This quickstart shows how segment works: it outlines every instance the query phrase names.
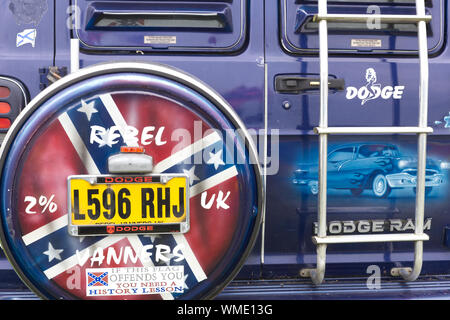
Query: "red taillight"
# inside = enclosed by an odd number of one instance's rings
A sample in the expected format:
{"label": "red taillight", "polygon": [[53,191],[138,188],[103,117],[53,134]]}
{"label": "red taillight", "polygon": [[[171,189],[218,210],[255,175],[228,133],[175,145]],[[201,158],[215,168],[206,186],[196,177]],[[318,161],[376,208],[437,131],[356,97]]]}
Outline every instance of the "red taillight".
{"label": "red taillight", "polygon": [[10,112],[11,111],[11,107],[8,103],[4,102],[0,102],[0,114],[5,114]]}
{"label": "red taillight", "polygon": [[11,121],[9,119],[5,118],[0,118],[0,129],[8,129],[11,125]]}
{"label": "red taillight", "polygon": [[5,98],[9,97],[10,93],[10,89],[6,87],[0,86],[0,98]]}
{"label": "red taillight", "polygon": [[17,80],[6,78],[2,76],[0,79],[0,133],[2,134],[7,132],[16,118],[27,103],[26,88]]}

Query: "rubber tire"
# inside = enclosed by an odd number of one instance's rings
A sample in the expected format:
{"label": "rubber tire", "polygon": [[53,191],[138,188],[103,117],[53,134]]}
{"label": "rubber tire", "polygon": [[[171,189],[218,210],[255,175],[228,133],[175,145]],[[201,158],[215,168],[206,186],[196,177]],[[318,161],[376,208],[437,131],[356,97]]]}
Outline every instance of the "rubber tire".
{"label": "rubber tire", "polygon": [[[1,145],[3,151],[0,155],[0,174],[1,186],[18,184],[15,177],[21,169],[7,170],[18,165],[19,161],[11,160],[14,156],[27,158],[31,152],[25,154],[23,148],[17,146],[17,140],[29,141],[36,135],[39,129],[46,130],[53,122],[55,130],[65,130],[58,120],[59,112],[76,109],[69,109],[71,103],[80,102],[83,95],[94,95],[96,90],[111,90],[124,90],[131,87],[135,76],[141,80],[146,77],[156,80],[144,86],[144,82],[137,82],[137,91],[142,90],[163,93],[170,92],[166,99],[176,100],[181,107],[186,100],[185,110],[200,115],[219,128],[225,130],[230,128],[239,134],[239,139],[232,141],[243,141],[241,150],[249,160],[248,168],[243,168],[248,162],[236,164],[236,171],[245,175],[239,187],[251,197],[241,196],[249,210],[239,216],[245,224],[240,224],[242,232],[236,231],[236,236],[232,238],[236,245],[225,245],[224,254],[214,262],[204,251],[202,256],[210,265],[206,281],[200,282],[196,280],[193,285],[183,289],[183,299],[213,299],[236,276],[250,254],[257,239],[264,209],[262,176],[256,150],[253,146],[251,137],[232,108],[226,101],[198,80],[172,67],[158,64],[130,62],[117,62],[86,67],[61,79],[36,97],[21,113],[9,130],[7,136]],[[22,281],[42,299],[79,299],[84,297],[84,291],[75,286],[72,292],[68,286],[72,282],[56,282],[49,279],[40,263],[46,261],[40,257],[42,250],[33,251],[39,256],[36,261],[30,252],[20,233],[20,221],[13,223],[8,212],[14,209],[9,203],[23,203],[12,196],[13,189],[1,188],[0,217],[0,243],[6,256]],[[191,245],[192,250],[209,248],[204,245],[206,233],[197,228],[196,239],[197,246]],[[56,148],[37,149],[36,154],[40,154],[45,164],[44,152],[61,152]],[[66,247],[75,251],[82,241],[68,242]],[[63,230],[64,225],[59,225],[63,239],[60,244],[69,236],[67,230]],[[62,171],[55,170],[51,160],[49,173],[64,175]],[[158,87],[160,83],[178,88],[178,91]],[[103,78],[116,77],[108,82],[109,86],[102,86]],[[173,238],[169,235],[161,235],[160,243]],[[211,232],[220,248],[224,242]],[[64,96],[64,103],[55,103],[56,97]],[[26,142],[25,150],[30,151],[34,144]],[[70,157],[59,157],[60,162],[69,162]],[[84,173],[84,168],[80,167],[74,173]],[[136,236],[152,242],[150,237]],[[30,167],[34,170],[34,161],[30,161]],[[60,180],[66,185],[66,175]],[[60,273],[67,277],[72,273]],[[90,86],[84,84],[88,81],[92,82]],[[8,220],[2,218],[8,213]],[[196,219],[198,225],[203,219]],[[121,76],[125,84],[119,82]],[[98,241],[91,237],[86,237],[93,241]],[[228,232],[235,232],[231,227]],[[237,174],[235,179],[242,176]],[[74,148],[69,152],[76,152]],[[124,263],[117,266],[124,267]],[[197,264],[204,269],[204,265]]]}

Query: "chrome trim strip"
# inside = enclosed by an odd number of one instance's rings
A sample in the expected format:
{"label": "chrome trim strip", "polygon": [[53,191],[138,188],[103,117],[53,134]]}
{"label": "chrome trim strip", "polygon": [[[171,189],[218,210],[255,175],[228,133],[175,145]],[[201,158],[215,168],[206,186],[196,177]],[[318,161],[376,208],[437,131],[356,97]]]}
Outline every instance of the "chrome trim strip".
{"label": "chrome trim strip", "polygon": [[399,233],[401,234],[376,234],[354,235],[344,235],[328,236],[324,238],[313,236],[313,242],[318,245],[323,244],[362,243],[388,242],[398,242],[421,241],[425,241],[429,240],[429,236],[423,233],[421,234],[409,233],[405,234]]}

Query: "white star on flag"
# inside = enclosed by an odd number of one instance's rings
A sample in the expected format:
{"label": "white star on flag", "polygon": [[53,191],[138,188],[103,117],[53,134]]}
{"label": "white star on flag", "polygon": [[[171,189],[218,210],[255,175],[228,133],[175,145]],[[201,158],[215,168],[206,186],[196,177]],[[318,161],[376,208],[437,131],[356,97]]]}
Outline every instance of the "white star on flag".
{"label": "white star on flag", "polygon": [[99,111],[95,109],[95,101],[91,101],[90,103],[86,103],[85,101],[81,100],[82,105],[83,106],[76,110],[79,112],[82,112],[86,114],[88,121],[90,121],[93,113],[97,113]]}
{"label": "white star on flag", "polygon": [[49,241],[48,246],[48,250],[43,252],[43,254],[47,255],[50,263],[53,259],[61,260],[61,258],[60,253],[64,251],[63,249],[55,249]]}
{"label": "white star on flag", "polygon": [[222,159],[222,150],[219,150],[218,152],[214,154],[213,152],[209,152],[210,158],[207,162],[207,164],[213,164],[215,169],[217,170],[220,164],[221,165],[225,165],[225,164]]}
{"label": "white star on flag", "polygon": [[189,177],[190,185],[192,185],[194,181],[200,180],[195,174],[195,165],[189,170],[187,170],[183,169],[184,174],[187,174]]}

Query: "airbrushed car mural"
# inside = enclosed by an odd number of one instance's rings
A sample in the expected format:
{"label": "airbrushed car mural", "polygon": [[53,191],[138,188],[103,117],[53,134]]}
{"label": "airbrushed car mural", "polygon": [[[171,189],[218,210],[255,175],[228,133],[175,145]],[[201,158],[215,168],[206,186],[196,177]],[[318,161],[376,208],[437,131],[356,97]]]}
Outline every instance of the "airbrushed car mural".
{"label": "airbrushed car mural", "polygon": [[[394,188],[409,188],[416,192],[417,160],[413,157],[402,155],[396,145],[384,143],[354,143],[339,146],[333,149],[328,156],[328,187],[335,189],[348,189],[355,196],[360,196],[366,189],[371,191],[376,198],[386,198]],[[307,190],[315,196],[318,192],[318,171],[317,164],[300,164],[299,168],[294,172],[293,183],[300,186],[305,186]],[[426,194],[430,193],[434,187],[439,187],[444,181],[444,177],[441,173],[439,164],[432,159],[428,159],[426,174]]]}

